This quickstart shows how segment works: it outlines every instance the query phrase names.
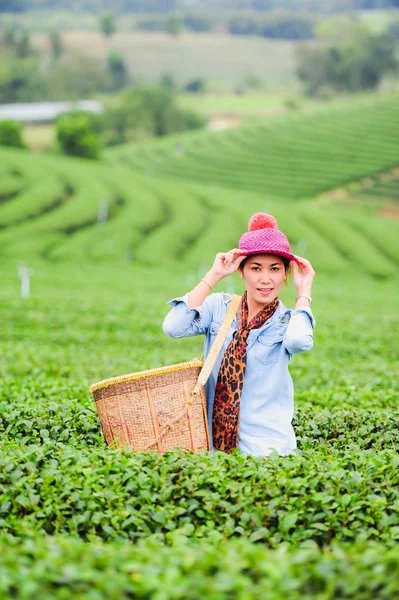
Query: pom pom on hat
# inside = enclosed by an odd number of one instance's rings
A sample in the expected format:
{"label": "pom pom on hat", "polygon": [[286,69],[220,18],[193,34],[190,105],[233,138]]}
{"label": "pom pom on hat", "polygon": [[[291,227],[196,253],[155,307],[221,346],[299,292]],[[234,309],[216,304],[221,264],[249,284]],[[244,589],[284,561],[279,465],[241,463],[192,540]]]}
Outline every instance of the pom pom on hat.
{"label": "pom pom on hat", "polygon": [[246,255],[255,254],[276,254],[295,261],[296,257],[291,252],[289,242],[283,232],[279,231],[276,219],[271,215],[266,213],[258,212],[253,215],[249,222],[249,230],[242,235],[239,241],[239,247]]}
{"label": "pom pom on hat", "polygon": [[252,231],[264,229],[274,229],[278,230],[277,220],[271,215],[266,213],[258,212],[253,215],[249,220],[248,231]]}

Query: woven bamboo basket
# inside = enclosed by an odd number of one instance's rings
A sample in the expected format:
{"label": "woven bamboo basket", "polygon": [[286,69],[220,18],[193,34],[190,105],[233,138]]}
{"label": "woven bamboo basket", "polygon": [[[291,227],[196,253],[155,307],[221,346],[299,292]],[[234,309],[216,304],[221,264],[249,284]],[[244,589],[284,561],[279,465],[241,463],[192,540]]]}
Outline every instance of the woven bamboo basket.
{"label": "woven bamboo basket", "polygon": [[161,453],[177,447],[198,452],[210,449],[206,402],[204,386],[210,375],[242,297],[233,295],[228,311],[204,364],[198,359],[173,365],[107,379],[91,385],[90,390],[93,395],[105,440],[108,445],[119,447],[130,446],[132,449],[142,451],[154,449]]}
{"label": "woven bamboo basket", "polygon": [[203,386],[196,386],[203,363],[196,359],[187,362],[107,379],[91,385],[90,390],[93,395],[105,440],[108,445],[116,447],[124,447],[129,446],[134,450],[144,451],[154,449],[161,453],[177,447],[197,452],[209,449],[209,435],[206,410],[206,401]]}

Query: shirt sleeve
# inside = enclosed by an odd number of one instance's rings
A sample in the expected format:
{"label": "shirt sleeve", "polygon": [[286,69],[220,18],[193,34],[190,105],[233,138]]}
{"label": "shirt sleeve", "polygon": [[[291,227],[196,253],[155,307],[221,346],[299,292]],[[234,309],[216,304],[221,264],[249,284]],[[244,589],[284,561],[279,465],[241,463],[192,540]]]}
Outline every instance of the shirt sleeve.
{"label": "shirt sleeve", "polygon": [[190,309],[188,306],[188,292],[186,295],[172,299],[166,303],[173,307],[166,316],[163,322],[162,328],[165,334],[173,338],[180,338],[205,334],[209,327],[212,320],[213,311],[212,307],[215,294],[208,296],[201,305]]}
{"label": "shirt sleeve", "polygon": [[291,312],[291,317],[284,336],[283,341],[284,346],[291,355],[301,353],[310,350],[313,346],[313,330],[316,325],[316,322],[310,308],[301,308]]}

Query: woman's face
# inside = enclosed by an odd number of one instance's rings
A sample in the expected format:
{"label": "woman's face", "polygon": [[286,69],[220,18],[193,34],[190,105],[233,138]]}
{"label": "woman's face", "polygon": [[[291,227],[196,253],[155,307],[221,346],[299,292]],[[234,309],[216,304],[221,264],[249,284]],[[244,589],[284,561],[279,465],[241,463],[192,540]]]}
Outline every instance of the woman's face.
{"label": "woman's face", "polygon": [[245,282],[248,297],[257,305],[264,306],[271,303],[279,294],[281,288],[286,277],[286,274],[283,261],[280,256],[271,254],[258,254],[249,256],[245,263],[243,270],[241,272],[241,276]]}

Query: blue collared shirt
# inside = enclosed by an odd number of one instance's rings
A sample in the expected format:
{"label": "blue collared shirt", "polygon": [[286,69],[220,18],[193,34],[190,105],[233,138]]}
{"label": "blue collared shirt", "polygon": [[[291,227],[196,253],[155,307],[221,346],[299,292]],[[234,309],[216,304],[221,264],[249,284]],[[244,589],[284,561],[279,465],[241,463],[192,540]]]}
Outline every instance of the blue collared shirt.
{"label": "blue collared shirt", "polygon": [[[273,450],[282,455],[288,454],[297,448],[292,422],[294,411],[294,392],[292,379],[288,369],[288,364],[292,356],[311,349],[313,345],[313,329],[316,324],[310,308],[295,310],[287,309],[280,300],[277,309],[271,318],[261,327],[250,331],[247,344],[247,362],[240,404],[239,447],[242,453],[258,456],[267,456]],[[204,353],[205,359],[220,328],[232,298],[232,294],[222,293],[215,293],[208,296],[201,306],[188,309],[188,295],[170,300],[167,304],[173,307],[163,320],[163,331],[171,337],[178,338],[205,334]],[[211,449],[214,450],[212,439],[212,417],[215,389],[223,355],[237,327],[236,317],[233,321],[205,388],[209,429],[211,440]]]}

